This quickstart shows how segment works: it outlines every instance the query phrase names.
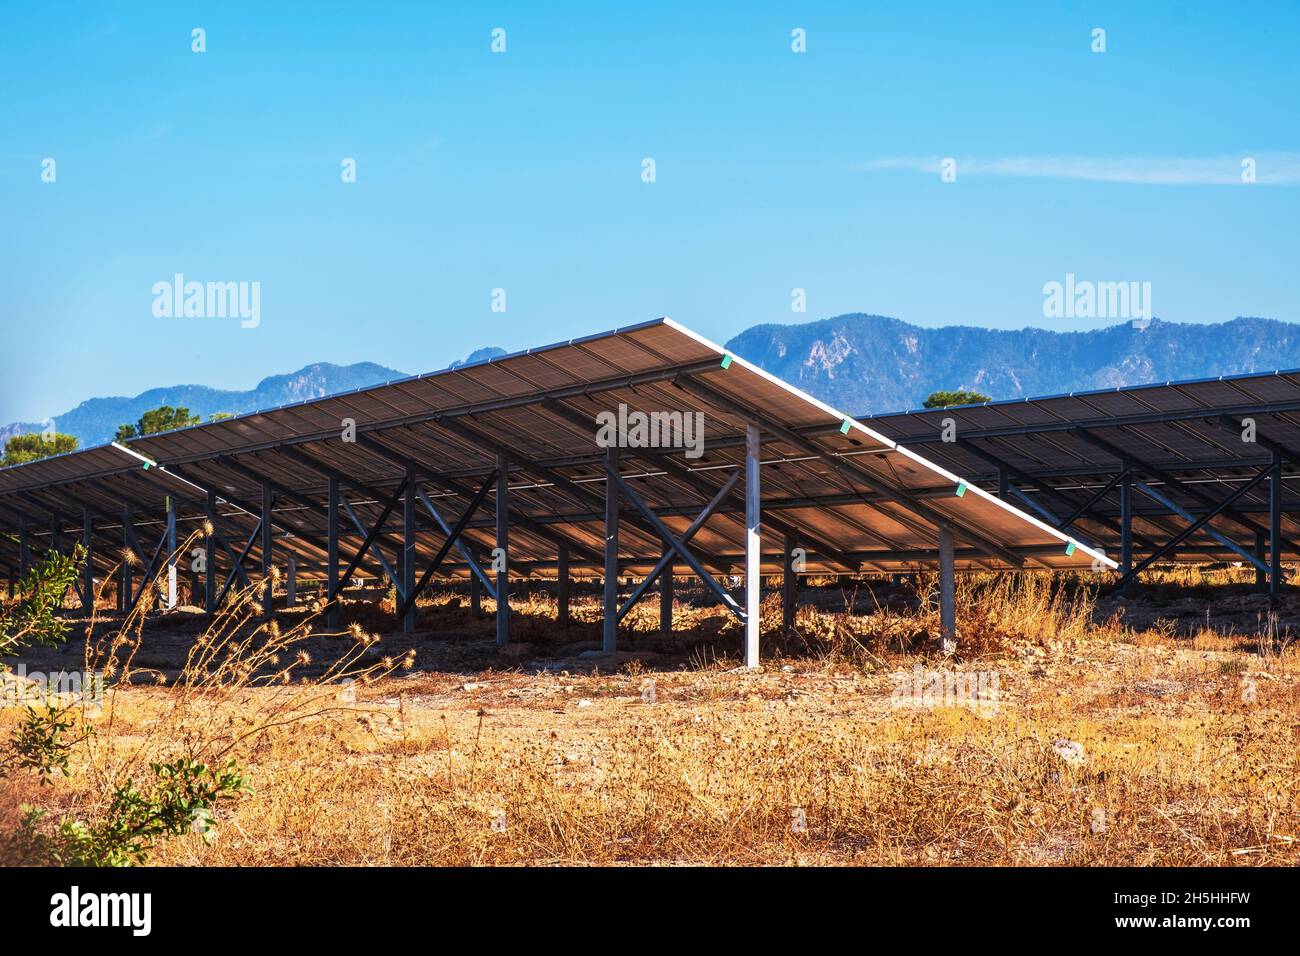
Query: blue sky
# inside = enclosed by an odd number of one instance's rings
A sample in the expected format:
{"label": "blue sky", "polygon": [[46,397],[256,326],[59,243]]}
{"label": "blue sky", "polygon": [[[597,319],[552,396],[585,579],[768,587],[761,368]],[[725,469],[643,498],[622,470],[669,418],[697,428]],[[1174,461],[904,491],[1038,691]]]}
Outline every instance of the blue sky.
{"label": "blue sky", "polygon": [[[1216,322],[1247,314],[1300,321],[1296,226],[1300,219],[1300,4],[1038,3],[593,4],[385,4],[103,3],[4,8],[0,31],[0,314],[5,332],[0,421],[39,421],[90,397],[188,381],[237,389],[314,361],[376,361],[411,373],[440,367],[485,344],[520,349],[667,314],[720,341],[757,322],[800,322],[860,310],[920,323],[1098,328],[1099,320],[1044,318],[1042,286],[1069,273],[1100,281],[1151,281],[1155,314],[1174,321]],[[179,273],[193,280],[261,282],[261,325],[248,330],[232,319],[154,317],[152,286]],[[1256,157],[1259,183],[1238,183],[1240,158]],[[957,182],[943,183],[934,166],[943,156],[957,159]],[[357,160],[357,183],[340,182],[343,157]],[[793,288],[807,289],[807,313],[791,312]],[[191,52],[192,28],[206,30],[207,53]],[[491,30],[506,29],[506,53],[491,53]],[[792,29],[806,29],[807,53],[791,52]],[[1106,29],[1106,53],[1090,51],[1095,27]],[[56,159],[56,182],[40,181],[44,158]],[[506,289],[506,313],[491,311],[494,288]],[[643,158],[655,159],[656,182],[641,181]]]}

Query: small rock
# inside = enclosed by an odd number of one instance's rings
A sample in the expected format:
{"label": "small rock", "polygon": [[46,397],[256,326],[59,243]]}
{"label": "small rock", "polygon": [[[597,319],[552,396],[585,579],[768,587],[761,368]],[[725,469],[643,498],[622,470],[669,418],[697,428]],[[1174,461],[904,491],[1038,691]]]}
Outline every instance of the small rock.
{"label": "small rock", "polygon": [[583,708],[592,706],[592,703],[589,699],[583,698],[577,702],[577,707]]}
{"label": "small rock", "polygon": [[1077,742],[1062,738],[1052,741],[1052,748],[1059,758],[1067,765],[1073,767],[1081,767],[1085,762],[1085,755],[1083,746]]}

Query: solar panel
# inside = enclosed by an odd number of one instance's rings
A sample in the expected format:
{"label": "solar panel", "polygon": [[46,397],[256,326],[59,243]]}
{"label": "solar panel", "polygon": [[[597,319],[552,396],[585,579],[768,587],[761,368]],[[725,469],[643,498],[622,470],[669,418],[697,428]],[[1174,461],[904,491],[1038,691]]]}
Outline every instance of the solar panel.
{"label": "solar panel", "polygon": [[[328,531],[325,498],[331,474],[344,485],[345,499],[365,527],[379,518],[410,466],[419,468],[421,488],[441,502],[452,521],[496,466],[498,452],[510,457],[511,561],[540,575],[553,570],[559,543],[574,545],[574,569],[598,572],[603,539],[603,449],[596,444],[598,414],[701,415],[703,447],[623,448],[620,473],[673,533],[682,534],[700,509],[745,462],[745,425],[758,422],[763,438],[764,573],[779,573],[785,532],[804,537],[809,571],[908,570],[934,559],[939,524],[954,528],[958,567],[1089,567],[1102,556],[1077,539],[985,489],[946,453],[941,462],[896,441],[885,430],[844,415],[667,318],[481,362],[344,393],[72,453],[0,470],[0,522],[23,515],[36,539],[53,513],[75,534],[83,502],[107,529],[129,504],[145,527],[157,526],[164,494],[178,497],[183,528],[198,527],[209,490],[220,500],[234,533],[255,525],[263,480],[274,486],[276,545],[301,556],[306,574],[319,567],[322,549],[303,538],[324,539]],[[743,495],[732,493],[694,539],[716,573],[735,572],[743,563]],[[633,508],[619,542],[624,572],[645,572],[659,559],[664,542]],[[463,539],[482,555],[494,545],[496,525],[487,508],[468,522]],[[423,511],[414,546],[418,560],[429,560],[446,536]],[[400,547],[400,507],[375,540],[380,553],[395,557]],[[357,550],[363,536],[345,520],[341,548]],[[452,561],[446,570],[467,575],[468,564]],[[13,566],[12,547],[0,559]]]}

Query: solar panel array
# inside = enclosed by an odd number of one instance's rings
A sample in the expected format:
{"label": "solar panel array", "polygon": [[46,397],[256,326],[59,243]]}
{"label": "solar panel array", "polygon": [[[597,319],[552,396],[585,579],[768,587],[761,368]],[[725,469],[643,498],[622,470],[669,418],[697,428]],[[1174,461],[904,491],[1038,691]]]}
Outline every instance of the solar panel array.
{"label": "solar panel array", "polygon": [[[1294,463],[1300,460],[1300,371],[1289,371],[1117,388],[1048,397],[863,417],[873,428],[996,491],[1000,479],[1050,514],[1049,523],[1063,522],[1086,505],[1088,510],[1067,527],[1115,556],[1120,545],[1121,489],[1115,481],[1127,463],[1133,480],[1143,485],[1134,496],[1132,525],[1136,554],[1150,553],[1165,544],[1271,467],[1276,454],[1282,468],[1280,515],[1283,554],[1294,557],[1298,526]],[[1266,477],[1244,491],[1233,504],[1179,544],[1169,557],[1190,561],[1242,561],[1241,554],[1225,545],[1223,538],[1254,554],[1257,536],[1268,532],[1270,480]]]}
{"label": "solar panel array", "polygon": [[[92,513],[97,566],[104,572],[120,559],[125,505],[142,539],[162,529],[166,495],[177,502],[180,539],[202,527],[207,492],[216,495],[219,524],[236,549],[257,524],[264,482],[273,493],[274,560],[293,552],[301,575],[319,574],[327,559],[327,486],[332,476],[343,487],[342,561],[361,549],[366,531],[388,516],[360,570],[374,575],[402,549],[401,508],[389,507],[409,468],[426,498],[417,513],[416,566],[423,567],[447,537],[443,525],[452,525],[491,476],[500,453],[509,458],[510,556],[512,573],[553,574],[560,544],[569,548],[574,572],[601,573],[604,542],[604,450],[597,441],[600,414],[699,415],[704,426],[701,454],[688,447],[622,448],[619,473],[675,534],[680,534],[744,463],[745,424],[756,421],[762,430],[763,571],[779,573],[787,534],[805,550],[808,571],[905,570],[934,561],[939,524],[954,528],[958,567],[1089,567],[1098,557],[1071,537],[936,463],[768,374],[666,318],[452,369],[34,462],[0,470],[0,527],[11,533],[21,521],[36,549],[81,537],[83,507]],[[714,574],[737,573],[743,564],[744,496],[738,483],[692,540],[691,547]],[[664,544],[652,525],[625,503],[619,559],[625,573],[645,572],[658,560]],[[491,488],[461,539],[479,557],[495,544]],[[0,537],[0,565],[12,569],[19,559],[14,539]],[[443,569],[463,576],[470,566],[458,557]],[[260,560],[260,539],[245,549],[254,566]]]}

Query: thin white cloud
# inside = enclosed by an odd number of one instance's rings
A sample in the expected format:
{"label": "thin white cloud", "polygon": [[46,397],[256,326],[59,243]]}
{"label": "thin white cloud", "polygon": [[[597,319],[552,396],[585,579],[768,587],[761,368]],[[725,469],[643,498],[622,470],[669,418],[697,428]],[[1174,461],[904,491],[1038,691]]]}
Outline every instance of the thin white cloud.
{"label": "thin white cloud", "polygon": [[[997,176],[1027,178],[1048,178],[1100,182],[1175,185],[1238,185],[1243,183],[1243,162],[1248,159],[1254,160],[1256,183],[1278,185],[1300,183],[1300,153],[1259,153],[1205,158],[1153,157],[1020,156],[991,158],[955,157],[957,176]],[[874,160],[861,167],[866,171],[903,170],[939,175],[945,157],[893,157]]]}

